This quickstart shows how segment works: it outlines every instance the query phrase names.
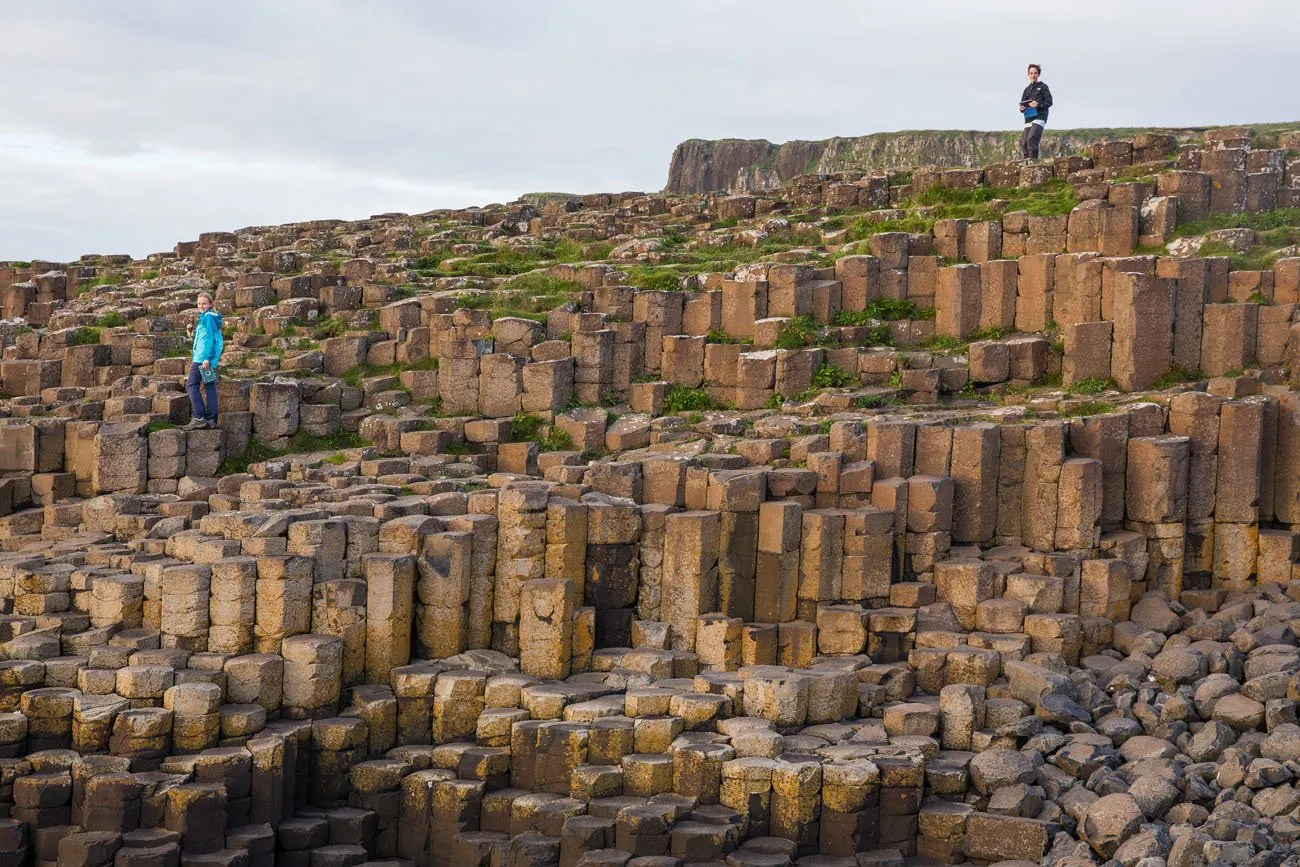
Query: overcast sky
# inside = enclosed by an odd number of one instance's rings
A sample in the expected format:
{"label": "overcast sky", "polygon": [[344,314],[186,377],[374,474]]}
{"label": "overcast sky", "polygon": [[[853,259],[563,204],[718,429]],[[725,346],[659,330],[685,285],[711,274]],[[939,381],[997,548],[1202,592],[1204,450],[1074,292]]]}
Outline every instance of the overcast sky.
{"label": "overcast sky", "polygon": [[234,0],[203,4],[170,0],[3,0],[0,23],[0,259],[71,259],[88,252],[145,255],[206,231],[282,222],[502,202],[528,191],[658,190],[664,186],[672,147],[685,138],[812,139],[916,128],[1012,129],[1026,62],[1039,61],[1056,98],[1051,126],[1197,125],[1300,120],[1300,93],[1294,78],[1294,4],[1288,0],[1094,0],[1090,2],[787,0]]}

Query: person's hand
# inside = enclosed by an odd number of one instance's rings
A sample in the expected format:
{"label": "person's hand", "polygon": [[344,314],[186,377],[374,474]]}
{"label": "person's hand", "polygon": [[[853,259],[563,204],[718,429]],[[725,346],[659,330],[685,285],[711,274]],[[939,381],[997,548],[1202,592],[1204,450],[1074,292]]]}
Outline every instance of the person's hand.
{"label": "person's hand", "polygon": [[1037,101],[1031,101],[1027,104],[1031,107],[1037,107],[1038,104]]}
{"label": "person's hand", "polygon": [[202,368],[205,370],[209,370],[211,366],[210,362],[205,360],[202,364]]}

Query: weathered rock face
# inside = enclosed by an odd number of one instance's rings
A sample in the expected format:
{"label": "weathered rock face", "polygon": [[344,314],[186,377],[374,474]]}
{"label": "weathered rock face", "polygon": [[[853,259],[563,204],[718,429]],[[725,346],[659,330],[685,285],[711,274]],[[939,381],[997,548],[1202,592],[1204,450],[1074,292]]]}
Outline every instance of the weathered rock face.
{"label": "weathered rock face", "polygon": [[[859,170],[898,171],[925,164],[942,168],[971,167],[1016,158],[1020,132],[1014,131],[964,131],[942,130],[894,132],[811,141],[792,141],[777,145],[762,139],[687,140],[674,148],[665,193],[686,194],[718,191],[737,193],[775,189],[801,174]],[[1043,139],[1042,156],[1049,157],[1074,153],[1116,131],[1083,129],[1053,131]],[[1165,130],[1185,142],[1199,130]]]}
{"label": "weathered rock face", "polygon": [[[74,264],[0,263],[0,440],[0,864],[412,865],[893,867],[904,863],[1300,867],[1300,256],[1281,252],[1271,271],[1230,268],[1230,258],[1127,255],[1166,241],[1190,212],[1285,220],[1300,198],[1300,130],[1264,141],[1222,129],[1188,148],[1167,135],[1097,143],[1085,156],[887,177],[857,171],[807,176],[760,196],[597,194],[480,209],[206,234],[146,260],[92,256]],[[191,424],[181,332],[200,287],[231,312],[218,427]],[[926,230],[863,232],[870,221],[923,220],[916,194],[979,191],[1007,205],[920,223]],[[557,262],[518,283],[500,273],[573,255],[578,244],[596,263]],[[1044,193],[1061,198],[1046,216],[1024,209]],[[717,271],[667,270],[703,259]]]}

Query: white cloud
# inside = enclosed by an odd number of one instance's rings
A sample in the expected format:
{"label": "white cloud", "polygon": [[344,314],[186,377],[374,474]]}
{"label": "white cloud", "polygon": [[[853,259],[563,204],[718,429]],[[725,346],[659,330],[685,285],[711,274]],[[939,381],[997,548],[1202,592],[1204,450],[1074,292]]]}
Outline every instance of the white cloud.
{"label": "white cloud", "polygon": [[348,171],[317,163],[236,159],[215,153],[157,150],[122,156],[99,155],[52,140],[39,141],[0,135],[0,165],[11,186],[0,206],[0,259],[71,259],[88,252],[143,254],[171,249],[176,241],[195,239],[200,232],[326,218],[360,219],[375,213],[398,211],[416,213],[440,207],[458,207],[512,199],[516,191]]}
{"label": "white cloud", "polygon": [[114,5],[85,0],[50,0],[40,4],[10,4],[0,38],[0,184],[0,257],[70,257],[97,249],[146,253],[203,231],[248,224],[468,204],[540,189],[584,191],[661,188],[673,145],[690,137],[819,138],[895,129],[1011,127],[1025,63],[1039,61],[1057,98],[1056,127],[1300,121],[1300,97],[1283,76],[1291,4],[1266,0],[1224,8],[1211,2],[1097,0],[1088,4],[915,0],[906,4],[844,0],[626,0],[617,4],[592,0],[377,0],[366,5],[329,0],[231,0],[214,6],[149,0]]}

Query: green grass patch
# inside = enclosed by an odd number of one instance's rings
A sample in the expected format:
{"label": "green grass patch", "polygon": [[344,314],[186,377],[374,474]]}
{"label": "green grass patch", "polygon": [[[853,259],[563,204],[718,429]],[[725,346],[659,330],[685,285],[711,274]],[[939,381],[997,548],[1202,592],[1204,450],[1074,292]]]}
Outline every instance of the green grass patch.
{"label": "green grass patch", "polygon": [[566,280],[541,271],[533,271],[510,280],[506,282],[503,288],[508,291],[536,296],[544,296],[565,297],[583,291],[583,287],[575,281]]}
{"label": "green grass patch", "polygon": [[869,220],[864,217],[857,219],[847,228],[845,238],[849,242],[865,240],[877,234],[893,232],[922,233],[930,232],[934,224],[934,219],[912,215],[903,218],[883,220]]}
{"label": "green grass patch", "polygon": [[111,284],[114,279],[104,275],[78,281],[77,286],[77,291],[79,295],[98,287]]}
{"label": "green grass patch", "polygon": [[160,271],[157,269],[150,269],[141,273],[140,279],[147,280],[155,279],[160,276]]}
{"label": "green grass patch", "polygon": [[533,271],[509,280],[498,288],[485,292],[458,298],[458,305],[467,309],[486,309],[493,320],[505,317],[523,318],[542,323],[546,322],[548,312],[572,300],[584,290],[580,284],[539,271]]}
{"label": "green grass patch", "polygon": [[606,243],[598,243],[585,246],[568,237],[546,238],[534,247],[522,248],[484,245],[478,253],[467,256],[458,256],[447,262],[450,250],[445,249],[435,250],[416,259],[412,268],[422,276],[433,277],[468,276],[506,277],[524,274],[550,264],[570,264],[607,258],[612,246]]}
{"label": "green grass patch", "polygon": [[950,189],[938,185],[916,193],[898,208],[907,214],[901,218],[877,222],[861,218],[848,227],[846,238],[850,241],[862,240],[883,232],[925,233],[931,231],[936,219],[965,219],[977,221],[997,220],[1006,212],[1023,211],[1032,216],[1051,216],[1068,214],[1079,203],[1072,189],[1064,179],[1053,179],[1038,187]]}
{"label": "green grass patch", "polygon": [[1211,231],[1230,228],[1249,228],[1261,232],[1300,227],[1300,208],[1282,208],[1271,211],[1256,213],[1212,213],[1198,221],[1179,224],[1175,233],[1179,236],[1204,235]]}
{"label": "green grass patch", "polygon": [[836,366],[828,364],[822,364],[814,373],[812,377],[812,388],[817,389],[851,387],[859,384],[859,378]]}
{"label": "green grass patch", "polygon": [[683,275],[672,269],[660,267],[637,265],[626,268],[630,285],[654,291],[677,291]]}
{"label": "green grass patch", "polygon": [[170,422],[157,421],[148,423],[145,429],[146,434],[150,434],[161,431],[175,429],[176,425]]}
{"label": "green grass patch", "polygon": [[1008,333],[1008,329],[1001,326],[991,326],[971,334],[968,342],[986,341],[991,340],[993,341],[1000,340]]}
{"label": "green grass patch", "polygon": [[122,327],[128,324],[125,316],[118,311],[111,311],[100,316],[97,321],[97,326],[102,328],[109,327]]}
{"label": "green grass patch", "polygon": [[274,449],[262,439],[252,437],[244,453],[227,457],[218,470],[218,476],[246,473],[251,465],[281,457],[285,452]]}
{"label": "green grass patch", "polygon": [[566,431],[555,425],[551,425],[538,441],[541,451],[571,451],[574,447],[571,435]]}
{"label": "green grass patch", "polygon": [[369,444],[356,433],[345,431],[341,431],[325,436],[319,436],[300,428],[289,440],[289,446],[285,453],[310,452],[356,448],[360,448]]}
{"label": "green grass patch", "polygon": [[567,236],[544,240],[537,251],[537,257],[544,259],[551,259],[560,263],[570,264],[595,259],[606,258],[607,252],[603,255],[590,255],[601,251],[584,249],[582,245]]}
{"label": "green grass patch", "polygon": [[1204,373],[1199,369],[1190,371],[1179,365],[1174,365],[1152,383],[1152,388],[1156,390],[1164,390],[1179,384],[1197,381],[1206,378]]}
{"label": "green grass patch", "polygon": [[524,442],[538,440],[546,423],[542,418],[520,411],[512,418],[510,442]]}
{"label": "green grass patch", "polygon": [[573,449],[573,439],[557,425],[550,425],[540,417],[522,411],[515,413],[510,425],[510,442],[536,442],[538,451],[568,451]]}
{"label": "green grass patch", "polygon": [[406,370],[437,370],[439,366],[439,360],[435,357],[429,357],[411,364],[374,365],[366,364],[360,365],[345,372],[340,378],[346,384],[353,387],[360,387],[363,381],[368,378],[380,376],[395,376]]}
{"label": "green grass patch", "polygon": [[323,463],[337,466],[347,462],[347,457],[341,453],[335,453],[323,458]]}
{"label": "green grass patch", "polygon": [[98,327],[79,327],[73,333],[69,341],[69,345],[74,346],[93,345],[99,343],[101,338],[101,329]]}
{"label": "green grass patch", "polygon": [[[251,439],[247,450],[241,455],[229,456],[223,463],[217,475],[227,475],[247,472],[250,465],[271,460],[291,454],[364,447],[370,444],[355,433],[342,431],[326,436],[317,436],[301,428],[289,439],[287,448],[275,449],[263,440],[255,437]],[[342,463],[328,458],[327,463]]]}
{"label": "green grass patch", "polygon": [[[880,323],[868,325],[868,320],[862,324],[851,326],[859,328],[868,328],[867,332],[856,341],[857,345],[866,347],[875,346],[888,346],[893,344],[893,336],[888,326]],[[847,323],[839,321],[838,316],[836,324],[843,325]]]}
{"label": "green grass patch", "polygon": [[679,385],[675,385],[670,388],[665,396],[663,410],[666,415],[674,415],[681,412],[712,410],[715,406],[707,391],[702,388],[689,388]]}
{"label": "green grass patch", "polygon": [[341,316],[327,316],[316,323],[316,328],[312,328],[312,337],[320,341],[327,341],[332,337],[343,337],[343,333],[347,330],[347,321]]}
{"label": "green grass patch", "polygon": [[1223,242],[1209,241],[1201,246],[1197,253],[1197,257],[1225,257],[1229,259],[1229,269],[1255,271],[1270,270],[1279,257],[1277,252],[1263,245],[1256,245],[1243,252],[1236,251]]}
{"label": "green grass patch", "polygon": [[1114,405],[1108,402],[1100,401],[1090,401],[1071,406],[1063,410],[1061,414],[1065,417],[1076,417],[1097,415],[1109,413],[1114,410]]}
{"label": "green grass patch", "polygon": [[781,325],[774,347],[778,349],[785,349],[790,350],[803,348],[813,344],[817,336],[819,329],[817,323],[810,317],[806,315],[800,315],[789,319]]}
{"label": "green grass patch", "polygon": [[960,338],[949,335],[935,335],[927,344],[927,348],[934,351],[947,352],[960,352],[965,350],[968,342]]}
{"label": "green grass patch", "polygon": [[866,309],[861,311],[842,310],[837,312],[833,320],[834,324],[844,326],[858,326],[869,325],[876,321],[890,321],[932,319],[934,315],[934,308],[920,308],[911,300],[885,299],[876,299],[869,303]]}
{"label": "green grass patch", "polygon": [[854,399],[851,406],[856,409],[870,409],[881,408],[892,405],[893,401],[889,398],[883,395],[861,395]]}
{"label": "green grass patch", "polygon": [[1113,380],[1092,377],[1079,380],[1066,387],[1066,393],[1074,395],[1092,395],[1101,393],[1108,390],[1113,390],[1117,388]]}

